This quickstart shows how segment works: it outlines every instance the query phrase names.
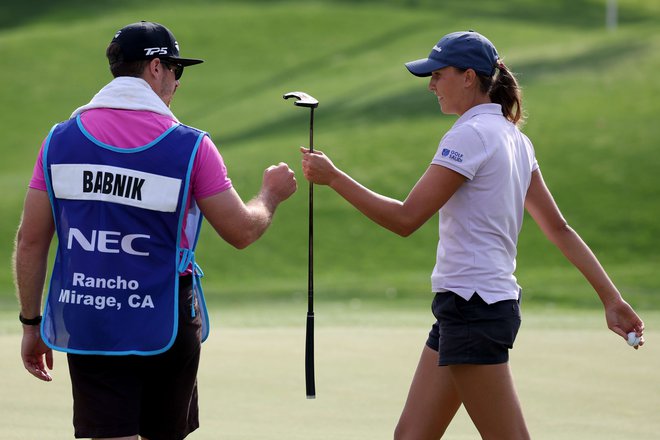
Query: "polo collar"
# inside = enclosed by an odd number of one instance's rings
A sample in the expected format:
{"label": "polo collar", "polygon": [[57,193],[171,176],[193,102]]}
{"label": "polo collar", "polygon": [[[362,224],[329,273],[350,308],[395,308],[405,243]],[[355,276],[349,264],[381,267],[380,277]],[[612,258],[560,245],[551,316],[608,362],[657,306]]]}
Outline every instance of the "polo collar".
{"label": "polo collar", "polygon": [[503,116],[502,108],[500,104],[494,103],[483,104],[477,105],[471,108],[458,118],[454,125],[455,126],[460,125],[466,122],[470,119],[478,115],[483,114],[493,114]]}

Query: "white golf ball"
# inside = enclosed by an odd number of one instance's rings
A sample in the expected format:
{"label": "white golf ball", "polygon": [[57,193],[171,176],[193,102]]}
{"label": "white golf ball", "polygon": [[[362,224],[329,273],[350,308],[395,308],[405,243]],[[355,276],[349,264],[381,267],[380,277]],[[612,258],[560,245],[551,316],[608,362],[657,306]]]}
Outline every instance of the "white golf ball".
{"label": "white golf ball", "polygon": [[628,345],[633,346],[633,347],[639,345],[640,339],[636,334],[635,332],[629,332],[627,341]]}

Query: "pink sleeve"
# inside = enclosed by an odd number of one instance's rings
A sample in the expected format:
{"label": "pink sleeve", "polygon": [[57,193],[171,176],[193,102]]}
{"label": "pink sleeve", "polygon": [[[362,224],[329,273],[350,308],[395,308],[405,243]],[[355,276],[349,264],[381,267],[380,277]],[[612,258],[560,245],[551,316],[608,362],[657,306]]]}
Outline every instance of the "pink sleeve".
{"label": "pink sleeve", "polygon": [[209,197],[224,191],[232,187],[232,183],[227,174],[227,170],[222,157],[213,142],[208,136],[204,136],[199,147],[194,161],[191,182],[193,197],[198,200]]}
{"label": "pink sleeve", "polygon": [[33,174],[29,183],[29,188],[45,191],[47,191],[47,188],[44,175],[43,162],[43,151],[46,140],[45,138],[40,149],[34,165]]}
{"label": "pink sleeve", "polygon": [[[193,197],[196,199],[206,198],[226,190],[232,187],[231,181],[228,176],[224,162],[217,148],[209,137],[205,136],[200,145],[194,161],[191,182]],[[34,164],[33,174],[29,184],[30,188],[46,191],[47,189],[44,176],[43,161],[43,151],[45,139]]]}

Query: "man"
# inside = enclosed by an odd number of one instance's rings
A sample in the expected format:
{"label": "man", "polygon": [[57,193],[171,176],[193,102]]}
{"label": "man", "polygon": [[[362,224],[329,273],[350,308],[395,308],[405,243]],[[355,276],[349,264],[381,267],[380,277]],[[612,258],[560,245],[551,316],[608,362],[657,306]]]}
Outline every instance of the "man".
{"label": "man", "polygon": [[[222,238],[239,249],[256,241],[268,227],[277,206],[297,190],[292,170],[284,163],[265,169],[260,193],[246,204],[232,187],[221,156],[207,134],[179,123],[169,108],[184,68],[204,61],[179,57],[179,47],[172,33],[159,23],[141,22],[125,26],[114,37],[106,52],[114,79],[86,105],[77,109],[69,120],[55,126],[45,140],[28,189],[16,242],[14,262],[23,334],[21,354],[25,369],[43,381],[53,380],[47,370],[53,367],[52,349],[67,352],[74,399],[75,438],[182,439],[198,427],[196,378],[201,342],[209,332],[194,251],[203,214]],[[55,231],[59,242],[42,322],[42,292],[46,274],[48,250]]]}

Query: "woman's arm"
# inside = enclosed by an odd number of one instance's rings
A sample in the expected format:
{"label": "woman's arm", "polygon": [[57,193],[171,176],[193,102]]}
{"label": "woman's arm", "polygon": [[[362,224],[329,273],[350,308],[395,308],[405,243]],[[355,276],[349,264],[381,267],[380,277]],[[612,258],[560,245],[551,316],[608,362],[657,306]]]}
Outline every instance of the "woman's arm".
{"label": "woman's arm", "polygon": [[430,165],[403,202],[376,193],[365,187],[337,168],[327,156],[321,152],[316,150],[311,154],[307,148],[300,148],[303,155],[303,171],[307,179],[313,183],[329,186],[366,216],[379,225],[402,236],[407,236],[413,233],[444,205],[465,180],[464,176],[450,169],[437,165]]}
{"label": "woman's arm", "polygon": [[532,173],[531,182],[525,200],[525,207],[545,235],[583,275],[592,286],[598,295],[605,308],[607,322],[610,329],[624,338],[627,338],[627,332],[634,331],[641,336],[644,328],[644,324],[631,307],[626,303],[592,251],[576,232],[570,227],[562,215],[543,179],[540,169]]}

